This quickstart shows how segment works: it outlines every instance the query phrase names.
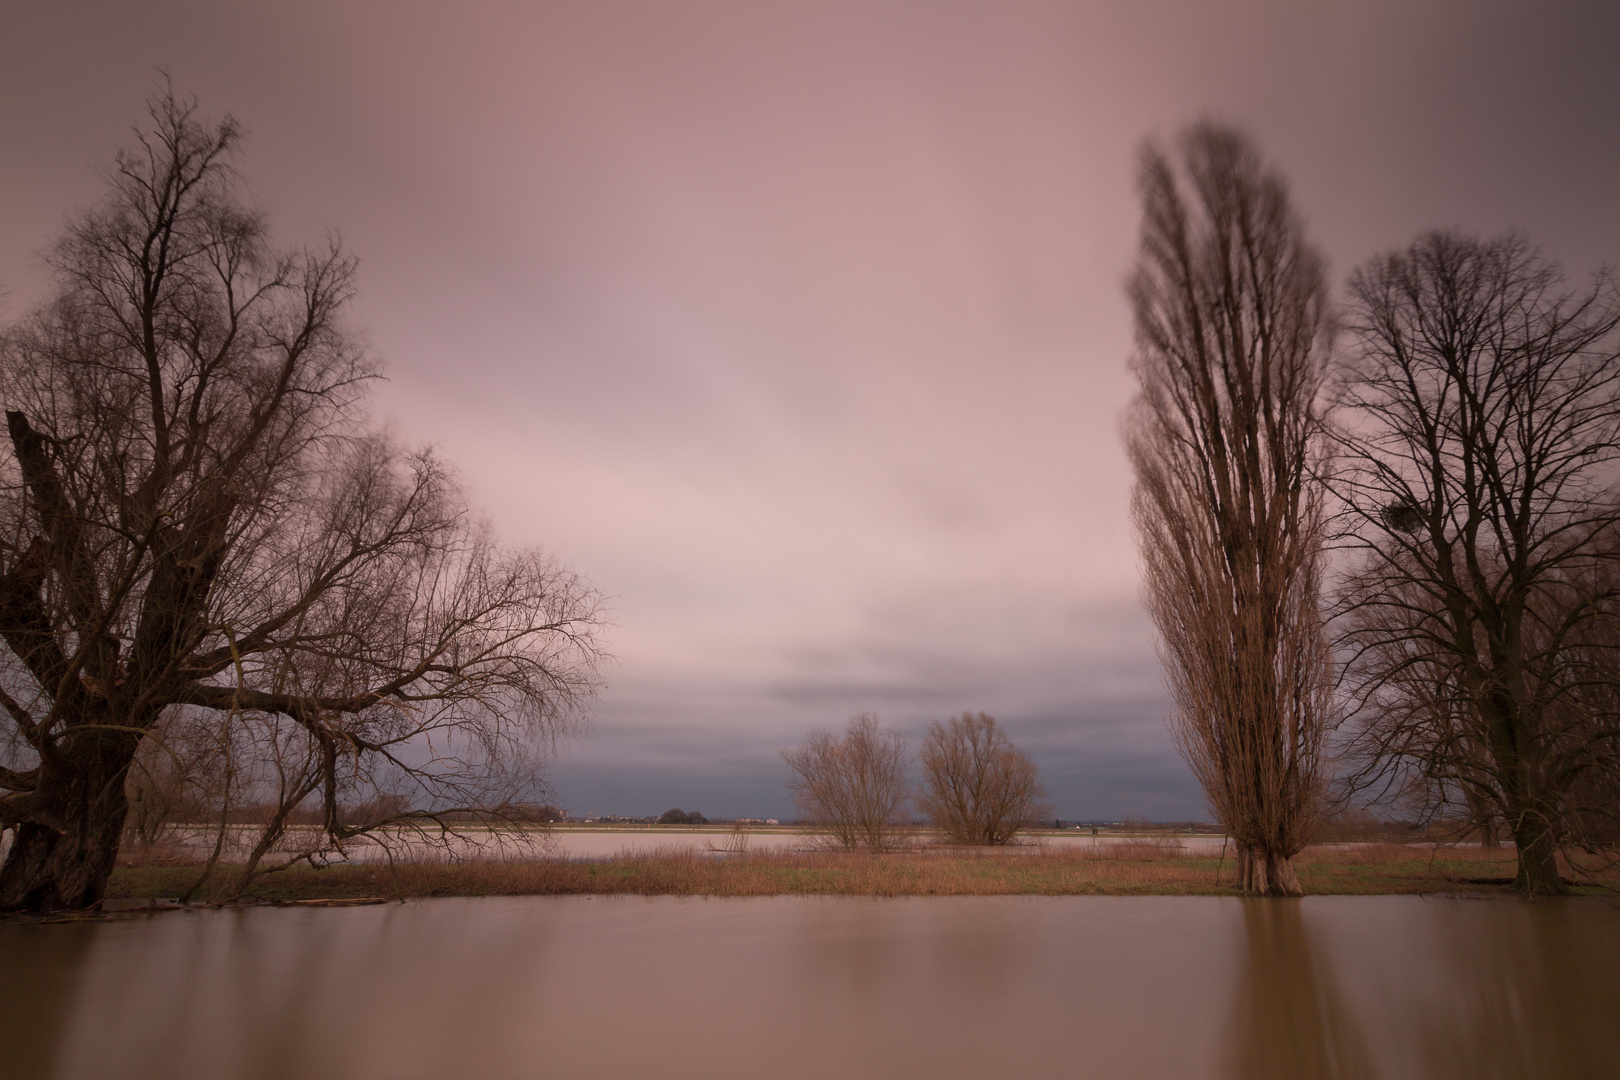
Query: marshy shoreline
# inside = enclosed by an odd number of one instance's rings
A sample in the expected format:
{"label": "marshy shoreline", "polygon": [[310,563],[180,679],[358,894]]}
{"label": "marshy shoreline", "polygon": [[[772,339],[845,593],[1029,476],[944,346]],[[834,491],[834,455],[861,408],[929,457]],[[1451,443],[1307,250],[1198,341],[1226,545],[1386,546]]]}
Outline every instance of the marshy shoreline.
{"label": "marshy shoreline", "polygon": [[[191,904],[342,903],[448,897],[608,894],[731,897],[797,895],[888,897],[931,896],[1239,896],[1236,864],[1230,854],[1191,853],[1169,838],[1143,838],[1093,846],[1032,844],[1013,849],[968,849],[926,844],[884,853],[813,850],[705,850],[671,848],[624,852],[605,858],[493,858],[344,864],[315,869],[303,865],[257,878],[234,897],[239,867],[222,864],[193,892],[203,866],[200,860],[157,857],[128,859],[114,871],[103,910],[146,909],[191,891]],[[1306,895],[1510,894],[1515,865],[1513,849],[1429,843],[1314,844],[1295,860]],[[1593,864],[1572,866],[1567,876],[1576,892],[1620,896],[1620,872]]]}

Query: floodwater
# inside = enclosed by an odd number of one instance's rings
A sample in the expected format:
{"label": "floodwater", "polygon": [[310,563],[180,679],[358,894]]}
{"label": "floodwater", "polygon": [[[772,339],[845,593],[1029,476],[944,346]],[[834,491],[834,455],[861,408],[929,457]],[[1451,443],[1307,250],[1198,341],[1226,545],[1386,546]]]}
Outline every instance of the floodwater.
{"label": "floodwater", "polygon": [[[555,829],[546,838],[552,856],[566,858],[608,858],[616,855],[674,850],[734,850],[737,840],[730,831],[687,831],[665,830],[616,831],[589,829]],[[1058,852],[1123,844],[1149,844],[1176,848],[1180,854],[1215,856],[1221,851],[1225,839],[1219,836],[1134,837],[1118,834],[1096,837],[1078,832],[1035,835],[1016,846],[997,850],[1001,855],[1041,851]],[[815,849],[824,838],[811,833],[792,831],[744,831],[742,845],[748,851],[774,852]]]}
{"label": "floodwater", "polygon": [[686,898],[566,897],[431,900],[362,908],[181,911],[107,923],[0,924],[0,1076],[86,1078],[648,1078],[1251,1077],[1255,1078],[1620,1077],[1620,911],[1588,899],[1545,902],[1407,897],[1314,897],[1292,902],[1212,898]]}
{"label": "floodwater", "polygon": [[[678,852],[781,852],[817,849],[826,839],[808,831],[762,830],[734,833],[729,830],[632,829],[588,828],[512,831],[469,830],[442,845],[403,831],[384,837],[385,844],[369,836],[348,841],[342,861],[369,863],[387,861],[390,857],[436,861],[451,857],[470,859],[532,859],[537,858],[604,859],[626,855]],[[1058,852],[1126,844],[1149,844],[1175,850],[1177,854],[1214,856],[1220,853],[1226,840],[1219,836],[1137,837],[1117,834],[1095,837],[1078,832],[1035,835],[1026,842],[996,852],[1011,855],[1041,851]],[[193,858],[206,858],[215,845],[215,833],[200,827],[174,833],[169,842]],[[232,826],[222,850],[226,861],[243,861],[258,837],[251,827]],[[295,850],[317,832],[313,829],[293,829],[278,850]],[[2,858],[10,836],[0,843]]]}

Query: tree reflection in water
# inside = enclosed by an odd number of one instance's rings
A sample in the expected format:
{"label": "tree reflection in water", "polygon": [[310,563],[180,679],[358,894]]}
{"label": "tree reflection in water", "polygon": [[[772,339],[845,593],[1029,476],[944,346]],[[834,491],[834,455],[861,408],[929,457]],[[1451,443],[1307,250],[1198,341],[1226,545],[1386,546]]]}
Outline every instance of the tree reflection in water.
{"label": "tree reflection in water", "polygon": [[1620,932],[1620,915],[1592,901],[1427,900],[1418,918],[1390,919],[1379,900],[1316,901],[1312,921],[1321,920],[1316,941],[1307,928],[1303,903],[1296,900],[1243,900],[1246,941],[1226,1073],[1246,1080],[1423,1076],[1433,1078],[1595,1077],[1620,1075]]}
{"label": "tree reflection in water", "polygon": [[1237,997],[1236,1046],[1230,1060],[1230,1075],[1247,1080],[1314,1080],[1320,1078],[1368,1078],[1376,1076],[1367,1050],[1338,988],[1326,957],[1314,954],[1304,927],[1301,902],[1295,899],[1251,898],[1243,900],[1246,941],[1246,963]]}
{"label": "tree reflection in water", "polygon": [[0,1078],[246,1076],[303,1080],[471,1076],[484,1080],[525,1080],[538,1074],[574,1077],[749,1078],[780,1075],[852,1078],[1115,1077],[1149,1080],[1484,1077],[1620,1077],[1620,913],[1599,902],[1312,896],[1307,899],[952,897],[889,900],[813,897],[711,899],[548,897],[453,899],[335,911],[284,908],[181,912],[96,924],[0,924]]}
{"label": "tree reflection in water", "polygon": [[1547,1076],[1591,1077],[1620,1075],[1620,955],[1614,934],[1592,934],[1594,917],[1620,923],[1620,912],[1609,912],[1590,900],[1566,899],[1518,903],[1474,903],[1461,905],[1460,916],[1435,920],[1442,963],[1456,989],[1449,995],[1426,994],[1414,1013],[1415,1039],[1426,1075],[1484,1080]]}
{"label": "tree reflection in water", "polygon": [[85,923],[53,926],[0,925],[0,1018],[0,1032],[0,1078],[35,1078],[52,1076],[55,1057],[71,1020],[79,974],[93,949],[98,926]]}

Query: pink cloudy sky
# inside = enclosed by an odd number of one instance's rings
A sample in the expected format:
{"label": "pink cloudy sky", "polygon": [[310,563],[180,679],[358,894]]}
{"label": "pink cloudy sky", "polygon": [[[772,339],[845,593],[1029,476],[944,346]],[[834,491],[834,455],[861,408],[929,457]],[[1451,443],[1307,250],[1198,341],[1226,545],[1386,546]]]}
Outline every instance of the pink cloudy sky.
{"label": "pink cloudy sky", "polygon": [[1620,256],[1620,20],[1612,3],[1014,3],[408,3],[10,2],[0,16],[0,307],[9,316],[41,295],[37,258],[68,211],[97,196],[96,169],[127,136],[160,65],[211,111],[231,110],[251,132],[242,170],[285,239],[312,240],[334,226],[364,261],[354,318],[389,367],[377,417],[442,448],[507,541],[545,545],[612,595],[615,662],[588,735],[569,743],[553,777],[569,808],[645,815],[679,804],[715,815],[787,813],[779,748],[865,709],[914,737],[933,719],[964,710],[992,711],[1035,757],[1064,817],[1204,818],[1208,810],[1170,743],[1151,627],[1140,609],[1118,422],[1129,399],[1130,318],[1120,287],[1134,252],[1136,147],[1206,114],[1243,123],[1283,171],[1337,274],[1431,226],[1524,230],[1582,275]]}

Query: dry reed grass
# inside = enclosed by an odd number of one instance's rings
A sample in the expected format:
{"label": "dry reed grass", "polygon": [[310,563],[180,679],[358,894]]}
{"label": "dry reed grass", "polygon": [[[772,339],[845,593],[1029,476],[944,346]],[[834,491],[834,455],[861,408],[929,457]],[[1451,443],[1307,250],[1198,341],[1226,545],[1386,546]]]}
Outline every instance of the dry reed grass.
{"label": "dry reed grass", "polygon": [[[1116,844],[1030,852],[1014,857],[953,849],[882,854],[859,852],[746,852],[718,857],[685,850],[634,854],[598,862],[555,860],[407,863],[385,866],[341,866],[318,871],[301,868],[260,879],[244,899],[261,902],[373,896],[400,899],[419,897],[597,894],[741,896],[796,895],[905,896],[1004,895],[1236,895],[1237,869],[1234,858],[1187,857],[1173,841]],[[1374,894],[1505,890],[1514,869],[1513,854],[1421,845],[1378,845],[1308,848],[1298,859],[1302,885],[1311,894]],[[173,895],[197,873],[195,867],[158,865],[119,868],[108,896],[126,900]],[[1620,892],[1620,876],[1612,868],[1601,879],[1608,889]],[[222,868],[220,883],[228,880],[229,868]]]}

